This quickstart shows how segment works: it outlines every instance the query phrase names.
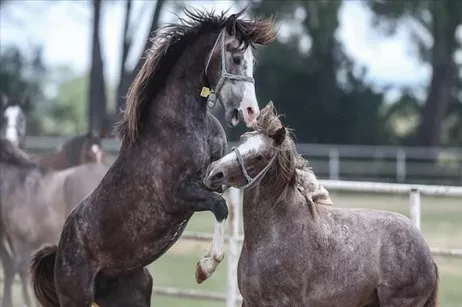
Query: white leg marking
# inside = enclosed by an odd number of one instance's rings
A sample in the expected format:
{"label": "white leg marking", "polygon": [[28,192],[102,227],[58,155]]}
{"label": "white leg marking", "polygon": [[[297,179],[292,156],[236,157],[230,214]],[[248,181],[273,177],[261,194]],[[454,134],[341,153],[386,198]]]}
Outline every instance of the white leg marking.
{"label": "white leg marking", "polygon": [[[255,152],[259,152],[261,147],[265,144],[265,141],[261,135],[256,134],[251,136],[247,138],[245,142],[239,145],[238,147],[240,154],[244,157],[250,153]],[[236,161],[236,152],[232,151],[229,153],[221,159],[221,163],[228,163],[230,162],[235,163]]]}
{"label": "white leg marking", "polygon": [[211,250],[203,257],[197,265],[196,272],[196,282],[201,283],[205,280],[209,278],[215,271],[217,267],[222,261],[224,257],[224,235],[226,220],[219,222],[215,220],[214,231]]}

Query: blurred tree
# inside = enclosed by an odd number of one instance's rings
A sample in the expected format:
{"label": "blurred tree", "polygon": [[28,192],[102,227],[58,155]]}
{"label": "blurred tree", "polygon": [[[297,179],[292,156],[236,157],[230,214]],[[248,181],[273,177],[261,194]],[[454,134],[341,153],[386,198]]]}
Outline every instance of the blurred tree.
{"label": "blurred tree", "polygon": [[92,52],[89,91],[89,121],[90,129],[97,131],[101,131],[103,127],[105,127],[107,119],[107,106],[106,85],[104,75],[104,66],[101,53],[100,33],[99,35],[100,27],[102,0],[92,0],[93,9],[92,34]]}
{"label": "blurred tree", "polygon": [[58,79],[57,97],[50,103],[46,109],[47,116],[43,118],[43,122],[45,133],[48,135],[64,135],[69,136],[86,133],[89,128],[87,117],[87,105],[86,103],[88,95],[89,79],[87,74],[79,76],[75,76],[69,77],[70,72],[67,72],[65,75],[61,73],[63,78]]}
{"label": "blurred tree", "polygon": [[[141,54],[134,68],[130,69],[127,66],[127,59],[133,44],[133,36],[134,32],[133,28],[133,24],[138,22],[138,20],[131,20],[132,0],[125,0],[125,17],[122,40],[123,43],[122,48],[122,55],[120,65],[120,77],[117,89],[116,100],[117,98],[116,109],[116,113],[118,112],[125,102],[125,97],[131,84],[144,62],[144,58]],[[144,41],[143,51],[147,50],[150,46],[150,42],[149,38],[157,28],[158,30],[161,13],[166,2],[166,0],[157,0],[153,9],[153,14],[148,34]]]}
{"label": "blurred tree", "polygon": [[42,47],[31,48],[29,58],[24,54],[16,46],[2,46],[0,58],[0,93],[5,93],[9,98],[22,100],[27,99],[28,103],[25,111],[28,118],[27,129],[28,134],[40,134],[42,130],[40,115],[41,104],[46,99],[43,93],[44,83],[44,77],[47,72],[42,59]]}
{"label": "blurred tree", "polygon": [[[122,48],[119,73],[120,72],[118,84],[115,89],[115,95],[108,94],[107,87],[105,83],[103,63],[101,53],[100,32],[100,22],[102,10],[102,5],[106,2],[112,2],[112,0],[92,0],[94,17],[92,26],[93,30],[92,43],[92,63],[90,77],[89,111],[90,125],[92,129],[99,131],[103,126],[110,131],[113,124],[117,119],[120,109],[125,102],[125,97],[132,82],[144,62],[144,58],[140,55],[136,64],[132,69],[128,67],[127,59],[133,46],[135,30],[138,25],[139,20],[139,16],[132,17],[132,12],[133,0],[124,0],[125,7],[124,22],[122,37]],[[149,38],[152,34],[159,26],[160,15],[167,0],[157,0],[153,6],[153,14],[148,33],[148,37],[145,37],[143,51],[150,47],[150,42]],[[114,114],[107,115],[107,105],[108,97],[115,97],[115,107]]]}
{"label": "blurred tree", "polygon": [[[432,68],[432,73],[426,99],[422,111],[422,115],[418,140],[419,145],[428,146],[440,146],[443,133],[444,118],[448,115],[448,111],[453,109],[451,104],[458,102],[452,96],[456,83],[458,67],[454,60],[454,53],[459,48],[461,43],[457,41],[456,34],[457,29],[462,23],[462,2],[449,0],[402,0],[398,1],[388,0],[368,0],[367,4],[375,14],[375,23],[378,28],[390,35],[395,33],[399,25],[405,23],[412,29],[412,36],[418,55],[424,61],[430,64]],[[427,43],[430,36],[432,43]],[[458,127],[462,130],[462,126]]]}
{"label": "blurred tree", "polygon": [[[261,51],[255,73],[259,100],[265,103],[269,100],[273,100],[279,111],[287,115],[286,123],[294,129],[299,142],[377,144],[387,142],[387,137],[384,119],[381,112],[383,97],[381,93],[376,93],[363,81],[363,77],[352,74],[352,61],[344,54],[342,46],[335,36],[339,24],[338,17],[341,1],[280,1],[262,0],[253,2],[251,8],[254,15],[271,15],[278,11],[278,23],[281,27],[281,40],[273,43]],[[234,132],[233,139],[240,133]]]}

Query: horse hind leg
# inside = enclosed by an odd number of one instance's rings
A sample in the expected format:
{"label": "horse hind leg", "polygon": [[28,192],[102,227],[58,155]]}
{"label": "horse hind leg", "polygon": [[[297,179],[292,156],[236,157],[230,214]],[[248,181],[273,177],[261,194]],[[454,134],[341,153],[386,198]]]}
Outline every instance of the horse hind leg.
{"label": "horse hind leg", "polygon": [[12,267],[9,267],[3,266],[4,276],[3,295],[1,307],[12,307],[12,286],[14,278],[15,273]]}
{"label": "horse hind leg", "polygon": [[108,278],[100,274],[96,277],[95,306],[102,307],[123,307],[127,306],[134,307],[150,307],[153,284],[153,280],[151,275],[147,268],[143,268],[112,278]]}
{"label": "horse hind leg", "polygon": [[12,307],[12,286],[15,274],[15,270],[14,261],[10,256],[2,242],[1,241],[0,248],[1,262],[2,262],[4,278],[3,290],[2,307]]}
{"label": "horse hind leg", "polygon": [[[88,307],[92,304],[94,296],[94,281],[98,270],[97,266],[87,254],[82,246],[66,246],[65,249],[58,250],[55,268],[55,281],[56,291],[61,307]],[[73,242],[69,244],[75,245]]]}
{"label": "horse hind leg", "polygon": [[438,307],[439,305],[439,277],[438,268],[435,262],[434,264],[435,272],[436,276],[435,283],[433,290],[429,298],[425,304],[424,307]]}
{"label": "horse hind leg", "polygon": [[[413,307],[417,306],[428,307],[435,307],[439,306],[438,301],[439,285],[438,270],[436,264],[434,264],[435,273],[428,276],[428,278],[420,279],[419,282],[405,285],[395,285],[394,287],[384,286],[378,286],[378,294],[380,305],[380,307]],[[387,283],[391,285],[393,283]]]}

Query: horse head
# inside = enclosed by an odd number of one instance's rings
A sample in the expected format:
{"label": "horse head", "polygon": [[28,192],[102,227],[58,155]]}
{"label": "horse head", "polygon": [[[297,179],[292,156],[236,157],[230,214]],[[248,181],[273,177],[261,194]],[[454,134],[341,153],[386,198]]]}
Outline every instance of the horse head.
{"label": "horse head", "polygon": [[25,112],[29,104],[29,98],[27,95],[21,99],[10,99],[4,94],[2,94],[0,99],[1,101],[2,118],[1,119],[1,136],[11,142],[16,146],[23,148],[25,144],[26,132],[27,118]]}

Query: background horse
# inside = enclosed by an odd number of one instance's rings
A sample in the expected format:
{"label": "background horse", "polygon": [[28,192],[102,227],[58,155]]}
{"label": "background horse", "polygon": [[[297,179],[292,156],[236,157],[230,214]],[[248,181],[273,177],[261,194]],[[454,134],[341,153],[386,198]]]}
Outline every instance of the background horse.
{"label": "background horse", "polygon": [[103,130],[99,135],[92,131],[87,134],[76,136],[64,143],[58,151],[44,155],[31,157],[33,161],[45,167],[56,170],[60,170],[86,163],[103,163],[105,154],[102,145],[102,139],[105,135]]}
{"label": "background horse", "polygon": [[296,184],[298,180],[296,168],[299,159],[294,143],[274,112],[273,105],[268,105],[262,112],[253,132],[244,134],[238,147],[221,159],[211,164],[204,181],[212,189],[223,184],[238,187],[245,187],[250,177],[257,178],[252,188],[245,191],[243,203],[244,239],[238,267],[238,281],[244,307],[263,306],[387,306],[394,307],[437,306],[438,284],[438,272],[429,248],[420,232],[407,217],[397,213],[367,209],[346,209],[315,204],[308,193],[302,194]]}
{"label": "background horse", "polygon": [[[11,287],[16,271],[21,277],[25,303],[30,306],[27,272],[33,251],[40,248],[43,244],[57,243],[64,222],[70,211],[89,193],[97,186],[109,167],[102,164],[86,164],[60,171],[55,171],[44,168],[31,161],[23,151],[7,140],[0,140],[0,170],[2,175],[0,179],[1,205],[0,227],[2,231],[2,260],[5,276],[2,307],[11,307]],[[8,242],[9,250],[5,247]]]}
{"label": "background horse", "polygon": [[239,111],[248,126],[252,125],[259,111],[254,88],[252,44],[269,44],[275,37],[270,20],[244,20],[239,18],[243,12],[228,17],[199,12],[186,11],[189,20],[183,20],[183,24],[170,25],[160,30],[153,40],[153,48],[130,88],[122,122],[118,126],[117,133],[122,142],[119,155],[99,185],[69,216],[63,229],[59,245],[46,253],[38,252],[31,269],[35,293],[42,305],[86,307],[93,301],[95,290],[101,278],[131,274],[159,258],[178,240],[194,212],[211,210],[217,223],[212,251],[199,265],[197,280],[201,281],[208,277],[223,258],[223,231],[228,211],[224,197],[202,186],[202,178],[208,164],[222,156],[226,150],[226,136],[218,120],[207,111],[207,104],[213,106],[218,99],[225,107],[227,123],[234,126],[239,122]]}
{"label": "background horse", "polygon": [[20,148],[24,148],[25,145],[26,133],[27,118],[25,114],[25,110],[28,103],[28,98],[20,99],[9,99],[6,95],[2,94],[0,97],[1,110],[2,118],[1,116],[0,128],[1,134],[0,138],[4,138],[7,139]]}

